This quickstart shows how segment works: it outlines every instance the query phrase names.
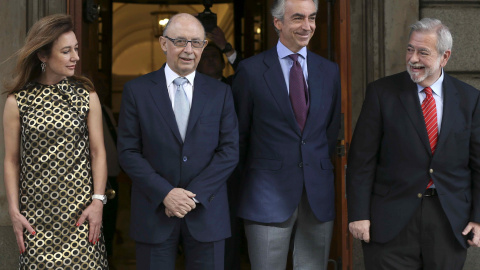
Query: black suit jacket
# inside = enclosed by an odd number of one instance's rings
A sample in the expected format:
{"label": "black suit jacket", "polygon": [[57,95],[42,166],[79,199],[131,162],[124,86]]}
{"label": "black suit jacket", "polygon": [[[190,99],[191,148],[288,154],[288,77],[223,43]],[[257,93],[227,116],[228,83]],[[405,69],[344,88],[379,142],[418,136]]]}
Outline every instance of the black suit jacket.
{"label": "black suit jacket", "polygon": [[232,94],[229,86],[197,72],[195,78],[192,104],[185,141],[182,142],[167,89],[164,68],[128,82],[124,87],[118,127],[118,143],[119,161],[122,167],[132,180],[132,194],[130,235],[134,240],[146,243],[161,243],[169,236],[174,226],[179,225],[180,219],[166,217],[165,208],[162,202],[171,189],[178,186],[197,194],[196,199],[200,202],[195,209],[188,213],[184,219],[192,236],[198,241],[207,242],[220,240],[230,236],[230,231],[226,181],[238,162],[238,129]]}
{"label": "black suit jacket", "polygon": [[431,177],[439,194],[439,199],[457,239],[463,246],[468,247],[465,238],[461,233],[469,221],[480,222],[480,91],[446,74],[443,81],[444,101],[443,117],[436,150],[432,156],[416,84],[411,80],[407,71],[378,80],[369,84],[361,113],[355,129],[349,154],[347,176],[348,212],[350,221],[371,220],[371,241],[383,243],[390,241],[404,228],[421,203],[421,197]]}

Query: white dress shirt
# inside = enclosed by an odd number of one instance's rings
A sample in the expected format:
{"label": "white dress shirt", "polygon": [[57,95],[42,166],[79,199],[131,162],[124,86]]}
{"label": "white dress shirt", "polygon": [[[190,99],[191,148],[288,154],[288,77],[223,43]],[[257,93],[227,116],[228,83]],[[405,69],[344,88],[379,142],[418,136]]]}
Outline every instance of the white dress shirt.
{"label": "white dress shirt", "polygon": [[[174,109],[175,93],[177,89],[174,83],[173,82],[176,78],[181,77],[183,77],[176,74],[166,63],[165,70],[166,82],[167,84],[168,92],[172,105],[172,109]],[[196,72],[197,71],[193,71],[193,72],[184,77],[189,81],[183,85],[183,86],[191,108],[193,95],[193,84]]]}
{"label": "white dress shirt", "polygon": [[[435,99],[437,114],[438,130],[438,134],[440,134],[442,118],[443,116],[443,87],[444,73],[442,68],[442,72],[440,78],[434,83],[429,87],[432,89],[432,94],[434,99]],[[426,98],[426,94],[422,90],[426,87],[423,87],[418,84],[417,83],[417,87],[420,104],[422,104],[423,100]]]}

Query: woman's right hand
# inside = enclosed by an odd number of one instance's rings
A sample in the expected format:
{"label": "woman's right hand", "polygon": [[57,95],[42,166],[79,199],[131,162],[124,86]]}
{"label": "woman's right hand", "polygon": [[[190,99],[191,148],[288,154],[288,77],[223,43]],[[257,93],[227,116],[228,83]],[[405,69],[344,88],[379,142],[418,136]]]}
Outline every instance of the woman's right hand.
{"label": "woman's right hand", "polygon": [[24,238],[24,229],[28,229],[26,230],[33,235],[37,234],[36,233],[23,214],[17,213],[12,215],[11,216],[11,217],[13,228],[20,253],[24,253],[26,249],[25,247]]}

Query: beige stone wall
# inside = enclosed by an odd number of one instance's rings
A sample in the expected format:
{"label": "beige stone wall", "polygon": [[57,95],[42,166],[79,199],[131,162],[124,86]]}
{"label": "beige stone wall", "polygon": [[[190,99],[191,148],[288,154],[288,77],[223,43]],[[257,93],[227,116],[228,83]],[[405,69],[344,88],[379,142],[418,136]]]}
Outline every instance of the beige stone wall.
{"label": "beige stone wall", "polygon": [[420,17],[431,17],[439,19],[450,28],[453,36],[453,44],[452,55],[446,67],[445,68],[446,72],[472,85],[480,90],[480,21],[478,18],[480,14],[480,1],[444,1],[446,0],[432,3],[428,1],[421,1]]}

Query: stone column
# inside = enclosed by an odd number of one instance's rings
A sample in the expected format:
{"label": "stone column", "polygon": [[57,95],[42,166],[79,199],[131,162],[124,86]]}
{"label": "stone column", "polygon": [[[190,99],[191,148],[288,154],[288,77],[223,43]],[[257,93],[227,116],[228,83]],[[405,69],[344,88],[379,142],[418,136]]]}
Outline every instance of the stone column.
{"label": "stone column", "polygon": [[[27,14],[26,9],[26,1],[8,0],[10,1],[2,1],[0,11],[0,18],[2,18],[2,22],[0,25],[0,31],[2,34],[0,41],[0,63],[12,56],[23,44],[26,33],[26,18]],[[5,93],[0,95],[0,110],[2,117],[0,117],[1,126],[0,139],[0,173],[2,180],[0,186],[0,262],[0,270],[8,270],[18,268],[18,260],[19,254],[14,234],[12,228],[8,211],[8,207],[3,180],[4,144],[3,119],[3,113],[6,97]],[[12,70],[16,64],[15,59],[13,56],[10,60],[0,64],[0,81],[10,78]],[[5,91],[4,85],[0,85],[0,89],[1,93]]]}
{"label": "stone column", "polygon": [[359,115],[363,101],[367,84],[377,79],[405,70],[405,55],[406,45],[408,41],[408,26],[419,19],[419,0],[406,0],[402,1],[388,0],[351,0],[351,32],[352,64],[352,126],[355,127],[356,121]]}

